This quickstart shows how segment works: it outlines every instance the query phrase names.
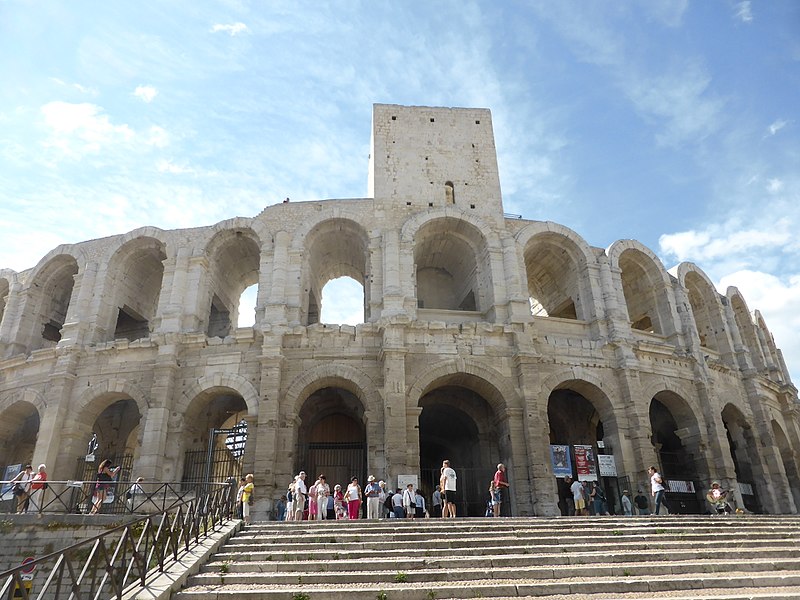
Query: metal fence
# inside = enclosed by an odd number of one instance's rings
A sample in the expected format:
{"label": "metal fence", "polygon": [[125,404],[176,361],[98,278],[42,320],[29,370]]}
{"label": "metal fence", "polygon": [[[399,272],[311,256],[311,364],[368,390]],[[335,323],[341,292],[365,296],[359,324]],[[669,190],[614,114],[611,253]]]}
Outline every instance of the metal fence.
{"label": "metal fence", "polygon": [[[208,485],[219,487],[223,484],[211,484],[201,483],[193,485],[172,482],[160,483],[142,483],[137,485],[129,481],[118,481],[111,485],[99,507],[99,512],[103,514],[146,514],[162,512],[198,497],[209,489]],[[10,514],[21,512],[32,514],[39,513],[72,514],[89,514],[93,506],[99,499],[95,494],[96,481],[48,481],[46,488],[26,499],[14,494],[12,482],[0,482],[0,489],[6,490],[0,497],[0,513]]]}
{"label": "metal fence", "polygon": [[[58,600],[62,598],[121,598],[125,595],[145,586],[208,536],[219,530],[231,517],[233,505],[231,487],[225,484],[208,484],[191,499],[178,502],[162,512],[142,517],[131,522],[0,574],[0,599],[22,598],[26,600]],[[35,568],[40,573],[46,573],[42,587],[33,594],[25,584],[24,573]]]}

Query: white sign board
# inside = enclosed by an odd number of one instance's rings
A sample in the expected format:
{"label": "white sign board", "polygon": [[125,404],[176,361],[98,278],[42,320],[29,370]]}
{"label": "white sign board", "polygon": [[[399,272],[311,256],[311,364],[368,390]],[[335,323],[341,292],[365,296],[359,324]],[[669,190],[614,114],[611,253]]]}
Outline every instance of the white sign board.
{"label": "white sign board", "polygon": [[600,477],[617,477],[617,473],[615,461],[613,455],[597,455],[597,457]]}
{"label": "white sign board", "polygon": [[401,490],[405,490],[405,489],[409,483],[413,484],[415,490],[418,489],[418,479],[417,475],[398,475],[398,486]]}

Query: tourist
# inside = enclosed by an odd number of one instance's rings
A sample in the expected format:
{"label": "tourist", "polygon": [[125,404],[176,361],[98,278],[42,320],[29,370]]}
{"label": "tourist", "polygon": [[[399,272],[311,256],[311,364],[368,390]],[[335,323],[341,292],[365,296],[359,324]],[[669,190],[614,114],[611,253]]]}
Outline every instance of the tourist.
{"label": "tourist", "polygon": [[636,507],[639,515],[649,515],[649,501],[642,489],[638,489],[637,494],[633,500]]}
{"label": "tourist", "polygon": [[316,500],[317,508],[316,512],[317,520],[323,520],[327,519],[327,512],[328,500],[330,493],[330,487],[324,474],[320,474],[316,486]]}
{"label": "tourist", "polygon": [[250,507],[253,503],[254,485],[254,474],[247,474],[245,480],[245,484],[243,488],[242,499],[242,512],[245,525],[250,525]]}
{"label": "tourist", "polygon": [[112,482],[119,472],[122,467],[118,466],[111,468],[111,459],[105,459],[100,463],[97,474],[94,495],[94,502],[90,514],[98,514],[102,508],[103,503],[107,497],[108,493],[112,486]]}
{"label": "tourist", "polygon": [[564,498],[566,516],[575,516],[575,505],[572,491],[571,487],[573,480],[571,476],[566,476],[564,479],[564,483],[567,489]]}
{"label": "tourist", "polygon": [[30,484],[30,501],[35,512],[41,513],[44,503],[44,495],[47,488],[47,481],[46,466],[43,464],[39,464],[37,472],[32,478]]}
{"label": "tourist", "polygon": [[368,483],[364,490],[367,506],[367,519],[378,519],[380,515],[381,501],[380,502],[381,490],[380,486],[376,481],[374,475],[369,475],[368,479]]}
{"label": "tourist", "polygon": [[236,497],[236,517],[239,519],[243,519],[242,498],[244,487],[246,483],[246,479],[243,475],[239,481]]}
{"label": "tourist", "polygon": [[138,477],[134,483],[130,487],[126,493],[126,505],[132,513],[136,507],[137,496],[139,496],[141,504],[141,497],[144,496],[144,491],[141,485],[144,481],[144,477]]}
{"label": "tourist", "polygon": [[317,520],[318,506],[317,498],[317,494],[318,486],[320,482],[319,477],[310,487],[308,491],[308,520]]}
{"label": "tourist", "polygon": [[651,489],[651,494],[654,499],[655,509],[653,514],[659,515],[662,504],[668,513],[669,511],[664,498],[665,490],[663,478],[657,470],[655,466],[650,466],[648,470],[650,475]]}
{"label": "tourist", "polygon": [[500,516],[501,503],[502,501],[501,490],[497,488],[496,479],[493,479],[489,485],[489,491],[491,511],[491,516],[496,518]]}
{"label": "tourist", "polygon": [[392,495],[393,517],[401,519],[405,517],[405,511],[403,505],[403,497],[401,488],[397,488],[396,492]]}
{"label": "tourist", "polygon": [[353,477],[348,487],[345,495],[347,503],[348,514],[348,518],[352,520],[359,518],[360,507],[362,502],[362,491],[358,483],[358,477]]}
{"label": "tourist", "polygon": [[33,477],[31,464],[27,464],[24,469],[11,480],[13,492],[17,502],[16,508],[17,514],[21,514],[27,511],[29,505],[30,495],[30,481]]}
{"label": "tourist", "polygon": [[294,521],[302,521],[304,518],[305,503],[308,492],[305,482],[306,474],[304,471],[300,471],[295,481],[293,498],[294,506]]}
{"label": "tourist", "polygon": [[297,477],[295,477],[290,483],[287,488],[286,499],[287,497],[287,512],[286,521],[294,521],[294,504],[293,500],[294,496],[294,490],[296,483]]}
{"label": "tourist", "polygon": [[278,521],[286,521],[287,505],[287,499],[286,495],[282,495],[278,500],[275,507],[276,519]]}
{"label": "tourist", "polygon": [[428,515],[427,511],[424,497],[418,488],[415,492],[415,518],[424,518]]}
{"label": "tourist", "polygon": [[591,483],[591,488],[590,497],[592,501],[594,510],[594,515],[597,516],[608,515],[605,492],[597,481]]}
{"label": "tourist", "polygon": [[336,516],[337,520],[347,519],[347,512],[344,505],[345,497],[342,491],[342,485],[336,484],[334,488],[334,492],[333,496],[334,500],[334,509]]}
{"label": "tourist", "polygon": [[576,480],[571,483],[570,490],[572,494],[575,511],[575,516],[582,516],[585,514],[586,500],[584,493],[584,488],[581,482]]}
{"label": "tourist", "polygon": [[455,471],[451,468],[449,460],[444,460],[442,464],[440,483],[442,490],[442,498],[443,504],[442,517],[456,518],[456,506],[458,501],[457,488],[457,476]]}
{"label": "tourist", "polygon": [[387,513],[386,502],[388,497],[390,497],[390,493],[387,489],[385,481],[382,480],[378,482],[379,490],[379,512],[380,518],[387,518]]}
{"label": "tourist", "polygon": [[434,518],[438,518],[442,516],[442,507],[441,486],[436,484],[435,490],[432,495],[432,515]]}
{"label": "tourist", "polygon": [[499,463],[493,479],[495,486],[499,494],[499,501],[497,505],[493,504],[493,509],[495,512],[495,516],[500,516],[502,511],[503,516],[510,516],[510,488],[506,473],[506,468],[503,463]]}
{"label": "tourist", "polygon": [[406,518],[415,519],[416,511],[416,504],[413,483],[409,483],[403,493],[403,506]]}
{"label": "tourist", "polygon": [[732,512],[730,506],[727,501],[728,491],[722,489],[718,481],[713,481],[709,490],[706,495],[707,500],[711,505],[715,512],[711,514],[729,514]]}
{"label": "tourist", "polygon": [[622,493],[621,501],[623,513],[626,516],[633,516],[633,505],[630,496],[629,490],[625,489]]}

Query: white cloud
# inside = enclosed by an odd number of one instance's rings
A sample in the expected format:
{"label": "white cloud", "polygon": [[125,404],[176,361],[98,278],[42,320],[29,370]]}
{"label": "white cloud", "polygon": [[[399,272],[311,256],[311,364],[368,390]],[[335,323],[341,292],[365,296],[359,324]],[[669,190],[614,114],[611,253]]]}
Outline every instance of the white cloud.
{"label": "white cloud", "polygon": [[737,229],[735,223],[729,223],[722,226],[711,226],[703,231],[692,230],[659,236],[659,245],[662,253],[679,261],[709,262],[756,250],[763,252],[768,249],[779,249],[784,247],[794,239],[792,224],[789,219],[780,219],[767,228]]}
{"label": "white cloud", "polygon": [[766,188],[768,192],[773,193],[779,193],[784,189],[784,185],[783,181],[777,178],[768,179]]}
{"label": "white cloud", "polygon": [[167,159],[159,161],[156,166],[157,170],[162,173],[179,174],[194,174],[195,170],[189,167],[178,165]]}
{"label": "white cloud", "polygon": [[158,126],[151,126],[148,131],[147,144],[155,147],[162,148],[169,144],[169,136],[165,129]]}
{"label": "white cloud", "polygon": [[752,9],[750,0],[745,0],[735,5],[735,17],[741,21],[745,23],[749,23],[753,21]]}
{"label": "white cloud", "polygon": [[782,119],[778,119],[772,123],[768,128],[769,134],[774,136],[782,129],[790,123]]}
{"label": "white cloud", "polygon": [[215,24],[211,29],[211,33],[223,32],[227,33],[232,36],[235,36],[241,33],[248,32],[249,30],[247,26],[244,23],[238,22],[231,24]]}
{"label": "white cloud", "polygon": [[148,85],[141,85],[137,86],[133,94],[142,100],[146,103],[150,103],[158,95],[158,91],[155,87]]}
{"label": "white cloud", "polygon": [[103,109],[96,105],[88,103],[75,104],[59,101],[55,101],[44,105],[41,109],[45,123],[50,129],[53,135],[46,145],[59,148],[66,154],[76,156],[86,153],[98,153],[103,146],[122,141],[130,141],[135,137],[135,133],[127,124],[117,125],[112,124],[108,116],[103,113]]}
{"label": "white cloud", "polygon": [[76,90],[84,94],[92,96],[97,96],[98,92],[93,88],[87,87],[77,83],[68,83],[56,77],[52,77],[49,79],[60,86],[68,87]]}

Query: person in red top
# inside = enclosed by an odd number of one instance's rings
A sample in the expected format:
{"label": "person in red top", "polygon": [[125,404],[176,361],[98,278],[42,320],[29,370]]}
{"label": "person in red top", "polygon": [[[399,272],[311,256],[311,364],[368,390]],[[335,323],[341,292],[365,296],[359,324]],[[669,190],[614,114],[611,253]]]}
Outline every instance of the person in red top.
{"label": "person in red top", "polygon": [[45,464],[39,464],[38,471],[31,480],[31,506],[34,511],[41,512],[44,498],[44,491],[47,486],[47,477]]}
{"label": "person in red top", "polygon": [[[510,516],[510,511],[509,496],[508,492],[510,487],[506,476],[506,466],[502,463],[497,464],[497,470],[494,476],[493,481],[495,488],[500,494],[500,504],[496,514],[501,514],[502,510],[502,516]],[[507,507],[504,510],[503,507]]]}

